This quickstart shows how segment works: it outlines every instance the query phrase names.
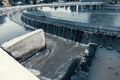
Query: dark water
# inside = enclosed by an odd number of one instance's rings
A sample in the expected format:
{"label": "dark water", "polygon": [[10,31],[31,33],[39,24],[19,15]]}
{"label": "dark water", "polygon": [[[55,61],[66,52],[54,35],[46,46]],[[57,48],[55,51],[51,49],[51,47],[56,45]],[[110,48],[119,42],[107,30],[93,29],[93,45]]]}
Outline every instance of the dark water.
{"label": "dark water", "polygon": [[23,34],[30,32],[30,31],[19,25],[9,20],[10,19],[6,16],[2,16],[1,18],[0,16],[0,45],[5,42],[14,38]]}
{"label": "dark water", "polygon": [[[115,26],[120,27],[120,11],[110,10],[105,10],[101,8],[103,7],[98,6],[94,7],[96,6],[92,7],[94,6],[64,6],[66,7],[61,6],[57,7],[59,6],[55,7],[48,7],[38,8],[38,11],[40,11],[40,15],[42,10],[42,15],[44,15],[48,17],[62,20],[74,21],[77,22],[86,23],[100,25]],[[38,16],[38,13],[37,14]]]}

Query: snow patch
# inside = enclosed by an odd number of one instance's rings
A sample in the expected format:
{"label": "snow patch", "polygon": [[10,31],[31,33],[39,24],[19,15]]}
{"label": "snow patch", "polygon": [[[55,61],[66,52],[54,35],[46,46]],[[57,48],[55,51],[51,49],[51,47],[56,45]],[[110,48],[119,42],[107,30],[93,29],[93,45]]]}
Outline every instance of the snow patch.
{"label": "snow patch", "polygon": [[41,73],[39,70],[31,69],[27,69],[36,76],[39,76]]}
{"label": "snow patch", "polygon": [[40,77],[40,80],[53,80],[45,77]]}

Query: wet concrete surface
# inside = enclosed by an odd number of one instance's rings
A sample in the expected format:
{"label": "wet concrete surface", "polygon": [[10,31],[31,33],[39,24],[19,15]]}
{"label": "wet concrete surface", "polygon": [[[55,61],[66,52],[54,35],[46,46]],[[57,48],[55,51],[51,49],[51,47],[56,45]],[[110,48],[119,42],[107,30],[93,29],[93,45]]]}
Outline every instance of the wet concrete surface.
{"label": "wet concrete surface", "polygon": [[87,46],[86,45],[82,45],[82,44],[67,40],[59,37],[59,38],[55,36],[48,34],[46,34],[46,40],[47,50],[48,48],[50,52],[45,56],[41,57],[42,56],[37,56],[36,58],[32,58],[31,60],[24,64],[25,67],[35,69],[40,71],[41,73],[41,75],[39,77],[43,76],[49,78],[53,79],[59,77],[57,76],[61,75],[65,74],[68,68],[71,63],[72,59],[76,58],[74,57],[79,57],[83,55],[84,51],[85,50]]}
{"label": "wet concrete surface", "polygon": [[[34,69],[39,71],[40,73],[40,75],[38,75],[39,78],[44,77],[52,79],[58,78],[61,74],[63,76],[66,72],[72,61],[72,59],[77,58],[75,57],[80,57],[84,55],[84,52],[87,47],[87,45],[82,44],[69,40],[53,35],[47,33],[45,34],[46,42],[46,49],[44,49],[41,51],[37,53],[33,56],[27,60],[21,63],[27,68],[30,69]],[[20,15],[19,14],[16,15],[19,15],[19,16],[14,18],[13,20],[17,22],[15,23],[21,23],[20,18],[19,20]]]}

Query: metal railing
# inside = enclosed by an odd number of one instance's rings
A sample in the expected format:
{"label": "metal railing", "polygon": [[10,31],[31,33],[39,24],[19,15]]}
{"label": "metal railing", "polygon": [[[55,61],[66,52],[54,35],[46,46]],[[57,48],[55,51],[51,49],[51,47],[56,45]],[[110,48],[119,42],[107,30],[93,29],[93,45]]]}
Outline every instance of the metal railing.
{"label": "metal railing", "polygon": [[64,6],[77,5],[98,5],[106,3],[104,2],[67,2],[63,3],[49,3],[45,4],[47,3],[33,5],[29,5],[15,6],[5,7],[1,7],[0,10],[4,10],[17,9],[21,9],[28,8],[41,7],[47,7],[60,6]]}

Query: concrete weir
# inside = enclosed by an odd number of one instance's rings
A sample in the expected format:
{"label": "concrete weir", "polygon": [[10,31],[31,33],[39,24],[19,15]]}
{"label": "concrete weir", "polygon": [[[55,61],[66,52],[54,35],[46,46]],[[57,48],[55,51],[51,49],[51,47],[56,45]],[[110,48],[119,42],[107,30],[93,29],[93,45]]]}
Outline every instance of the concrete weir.
{"label": "concrete weir", "polygon": [[38,51],[44,48],[45,46],[45,40],[44,31],[41,29],[37,29],[39,30],[36,30],[27,34],[21,36],[16,38],[4,43],[1,45],[2,49],[3,49],[7,52],[11,54],[10,55],[14,56],[13,57],[19,61],[20,60],[21,61],[29,57]]}
{"label": "concrete weir", "polygon": [[40,80],[36,77],[26,69],[20,64],[10,56],[10,55],[0,48],[0,80]]}
{"label": "concrete weir", "polygon": [[[77,25],[74,23],[69,21],[65,21],[57,20],[42,16],[38,16],[33,14],[28,14],[30,13],[23,12],[23,14],[21,18],[26,24],[38,29],[40,28],[44,29],[45,32],[56,35],[62,37],[78,42],[86,44],[91,43],[95,43],[99,45],[101,45],[107,48],[110,47],[111,47],[116,50],[119,51],[120,51],[120,47],[117,46],[120,46],[120,32],[118,27],[118,30],[116,26],[115,28],[114,26],[115,30],[105,29],[104,28],[102,29],[98,28],[98,26],[95,26],[96,28],[91,27],[82,25],[80,24],[81,25]],[[110,28],[110,26],[107,27]],[[116,31],[117,30],[119,31]]]}

